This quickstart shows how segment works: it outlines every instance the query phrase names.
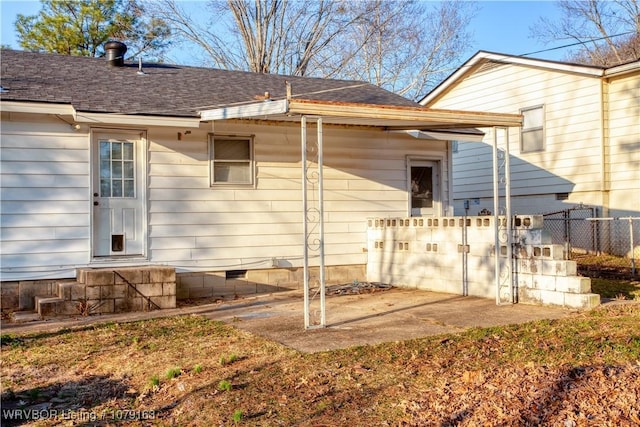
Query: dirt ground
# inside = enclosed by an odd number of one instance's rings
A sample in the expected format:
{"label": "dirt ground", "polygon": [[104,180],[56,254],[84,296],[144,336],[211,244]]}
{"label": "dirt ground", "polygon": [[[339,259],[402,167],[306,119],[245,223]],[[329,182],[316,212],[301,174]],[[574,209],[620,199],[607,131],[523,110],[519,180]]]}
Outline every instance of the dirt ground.
{"label": "dirt ground", "polygon": [[3,326],[1,371],[2,389],[2,425],[63,425],[316,426],[573,426],[640,426],[640,303],[622,300],[587,312],[571,312],[561,309],[518,305],[496,306],[493,300],[395,289],[377,292],[333,295],[326,299],[327,328],[304,330],[301,292],[285,292],[241,300],[194,305],[173,310]]}

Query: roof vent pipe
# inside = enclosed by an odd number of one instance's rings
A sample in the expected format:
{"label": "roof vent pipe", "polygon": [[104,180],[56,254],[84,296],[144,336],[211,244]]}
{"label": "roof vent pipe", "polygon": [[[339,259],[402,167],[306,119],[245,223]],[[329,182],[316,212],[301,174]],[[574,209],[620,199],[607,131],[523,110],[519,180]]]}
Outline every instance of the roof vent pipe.
{"label": "roof vent pipe", "polygon": [[104,47],[108,64],[110,66],[116,67],[120,67],[124,65],[124,56],[127,50],[126,44],[118,41],[108,41]]}

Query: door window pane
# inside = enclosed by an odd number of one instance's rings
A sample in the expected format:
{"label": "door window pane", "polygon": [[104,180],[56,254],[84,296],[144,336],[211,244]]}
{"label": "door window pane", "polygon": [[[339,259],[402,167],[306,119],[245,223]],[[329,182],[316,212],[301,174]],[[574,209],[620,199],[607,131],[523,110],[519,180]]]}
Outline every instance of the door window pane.
{"label": "door window pane", "polygon": [[134,152],[134,144],[131,142],[119,141],[100,141],[99,150],[99,158],[100,193],[101,197],[135,197],[135,175]]}
{"label": "door window pane", "polygon": [[109,197],[111,193],[111,184],[109,179],[101,179],[100,184],[100,191],[101,197]]}
{"label": "door window pane", "polygon": [[411,168],[411,198],[412,202],[411,204],[412,208],[429,208],[433,207],[433,168],[426,166],[415,166]]}
{"label": "door window pane", "polygon": [[110,161],[106,160],[105,162],[103,159],[100,163],[100,177],[103,178],[110,178],[111,176],[111,165]]}
{"label": "door window pane", "polygon": [[123,194],[122,189],[122,181],[120,180],[112,180],[112,192],[111,197],[122,197]]}
{"label": "door window pane", "polygon": [[134,185],[134,181],[132,180],[125,180],[124,183],[124,195],[122,196],[129,198],[135,197]]}
{"label": "door window pane", "polygon": [[112,159],[122,159],[122,143],[118,142],[114,142],[113,144],[112,142],[112,151],[111,155]]}
{"label": "door window pane", "polygon": [[123,144],[123,159],[132,161],[133,159],[133,143],[128,142]]}
{"label": "door window pane", "polygon": [[119,162],[116,161],[112,162],[112,177],[115,178],[121,178],[122,176],[122,162]]}
{"label": "door window pane", "polygon": [[108,142],[100,142],[100,158],[103,159],[109,160],[110,158],[110,143]]}
{"label": "door window pane", "polygon": [[134,175],[134,166],[133,162],[125,162],[123,165],[124,168],[123,175],[124,178],[133,179]]}

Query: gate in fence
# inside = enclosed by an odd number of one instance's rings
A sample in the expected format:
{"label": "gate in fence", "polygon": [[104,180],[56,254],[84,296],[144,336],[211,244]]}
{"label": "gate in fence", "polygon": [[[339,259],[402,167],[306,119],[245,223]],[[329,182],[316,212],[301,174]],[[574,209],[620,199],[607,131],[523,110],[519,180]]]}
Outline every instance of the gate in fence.
{"label": "gate in fence", "polygon": [[548,239],[554,244],[562,244],[565,248],[566,258],[576,260],[580,270],[584,275],[597,276],[636,277],[640,264],[640,217],[598,218],[598,208],[580,205],[570,209],[544,214],[544,231]]}
{"label": "gate in fence", "polygon": [[553,244],[561,244],[565,246],[565,251],[570,260],[573,253],[592,253],[597,252],[598,244],[598,235],[595,224],[584,220],[588,218],[592,218],[597,216],[597,208],[580,205],[573,208],[555,212],[543,214],[544,220],[544,229],[546,233],[551,239]]}

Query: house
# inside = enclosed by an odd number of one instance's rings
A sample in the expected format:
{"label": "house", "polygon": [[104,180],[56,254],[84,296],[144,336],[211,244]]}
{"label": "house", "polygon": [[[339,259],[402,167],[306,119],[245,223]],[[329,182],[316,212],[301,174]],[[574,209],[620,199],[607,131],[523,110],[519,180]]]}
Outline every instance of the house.
{"label": "house", "polygon": [[[472,110],[520,114],[524,117],[523,128],[509,128],[511,202],[513,213],[549,213],[583,205],[596,208],[594,215],[605,217],[640,217],[640,60],[609,68],[571,64],[479,51],[421,100],[420,104],[430,108]],[[483,210],[492,210],[491,129],[484,129],[486,136],[483,142],[459,142],[453,149],[453,202],[455,213],[474,215]]]}
{"label": "house", "polygon": [[[54,285],[56,279],[88,280],[90,272],[99,268],[123,269],[117,278],[95,279],[92,296],[85,290],[84,299],[114,292],[110,289],[97,290],[100,284],[134,280],[123,276],[148,265],[175,268],[175,277],[168,275],[144,286],[159,289],[158,297],[191,298],[238,292],[236,286],[298,286],[313,274],[330,284],[366,279],[368,217],[439,216],[452,213],[451,140],[478,138],[477,133],[461,130],[475,127],[520,126],[520,115],[429,109],[367,83],[272,75],[161,64],[130,63],[122,61],[124,45],[111,42],[106,59],[78,57],[7,50],[2,50],[1,131],[1,266],[3,307],[33,308],[33,297]],[[173,278],[176,283],[168,294],[161,289]],[[118,311],[118,301],[107,309]]]}

